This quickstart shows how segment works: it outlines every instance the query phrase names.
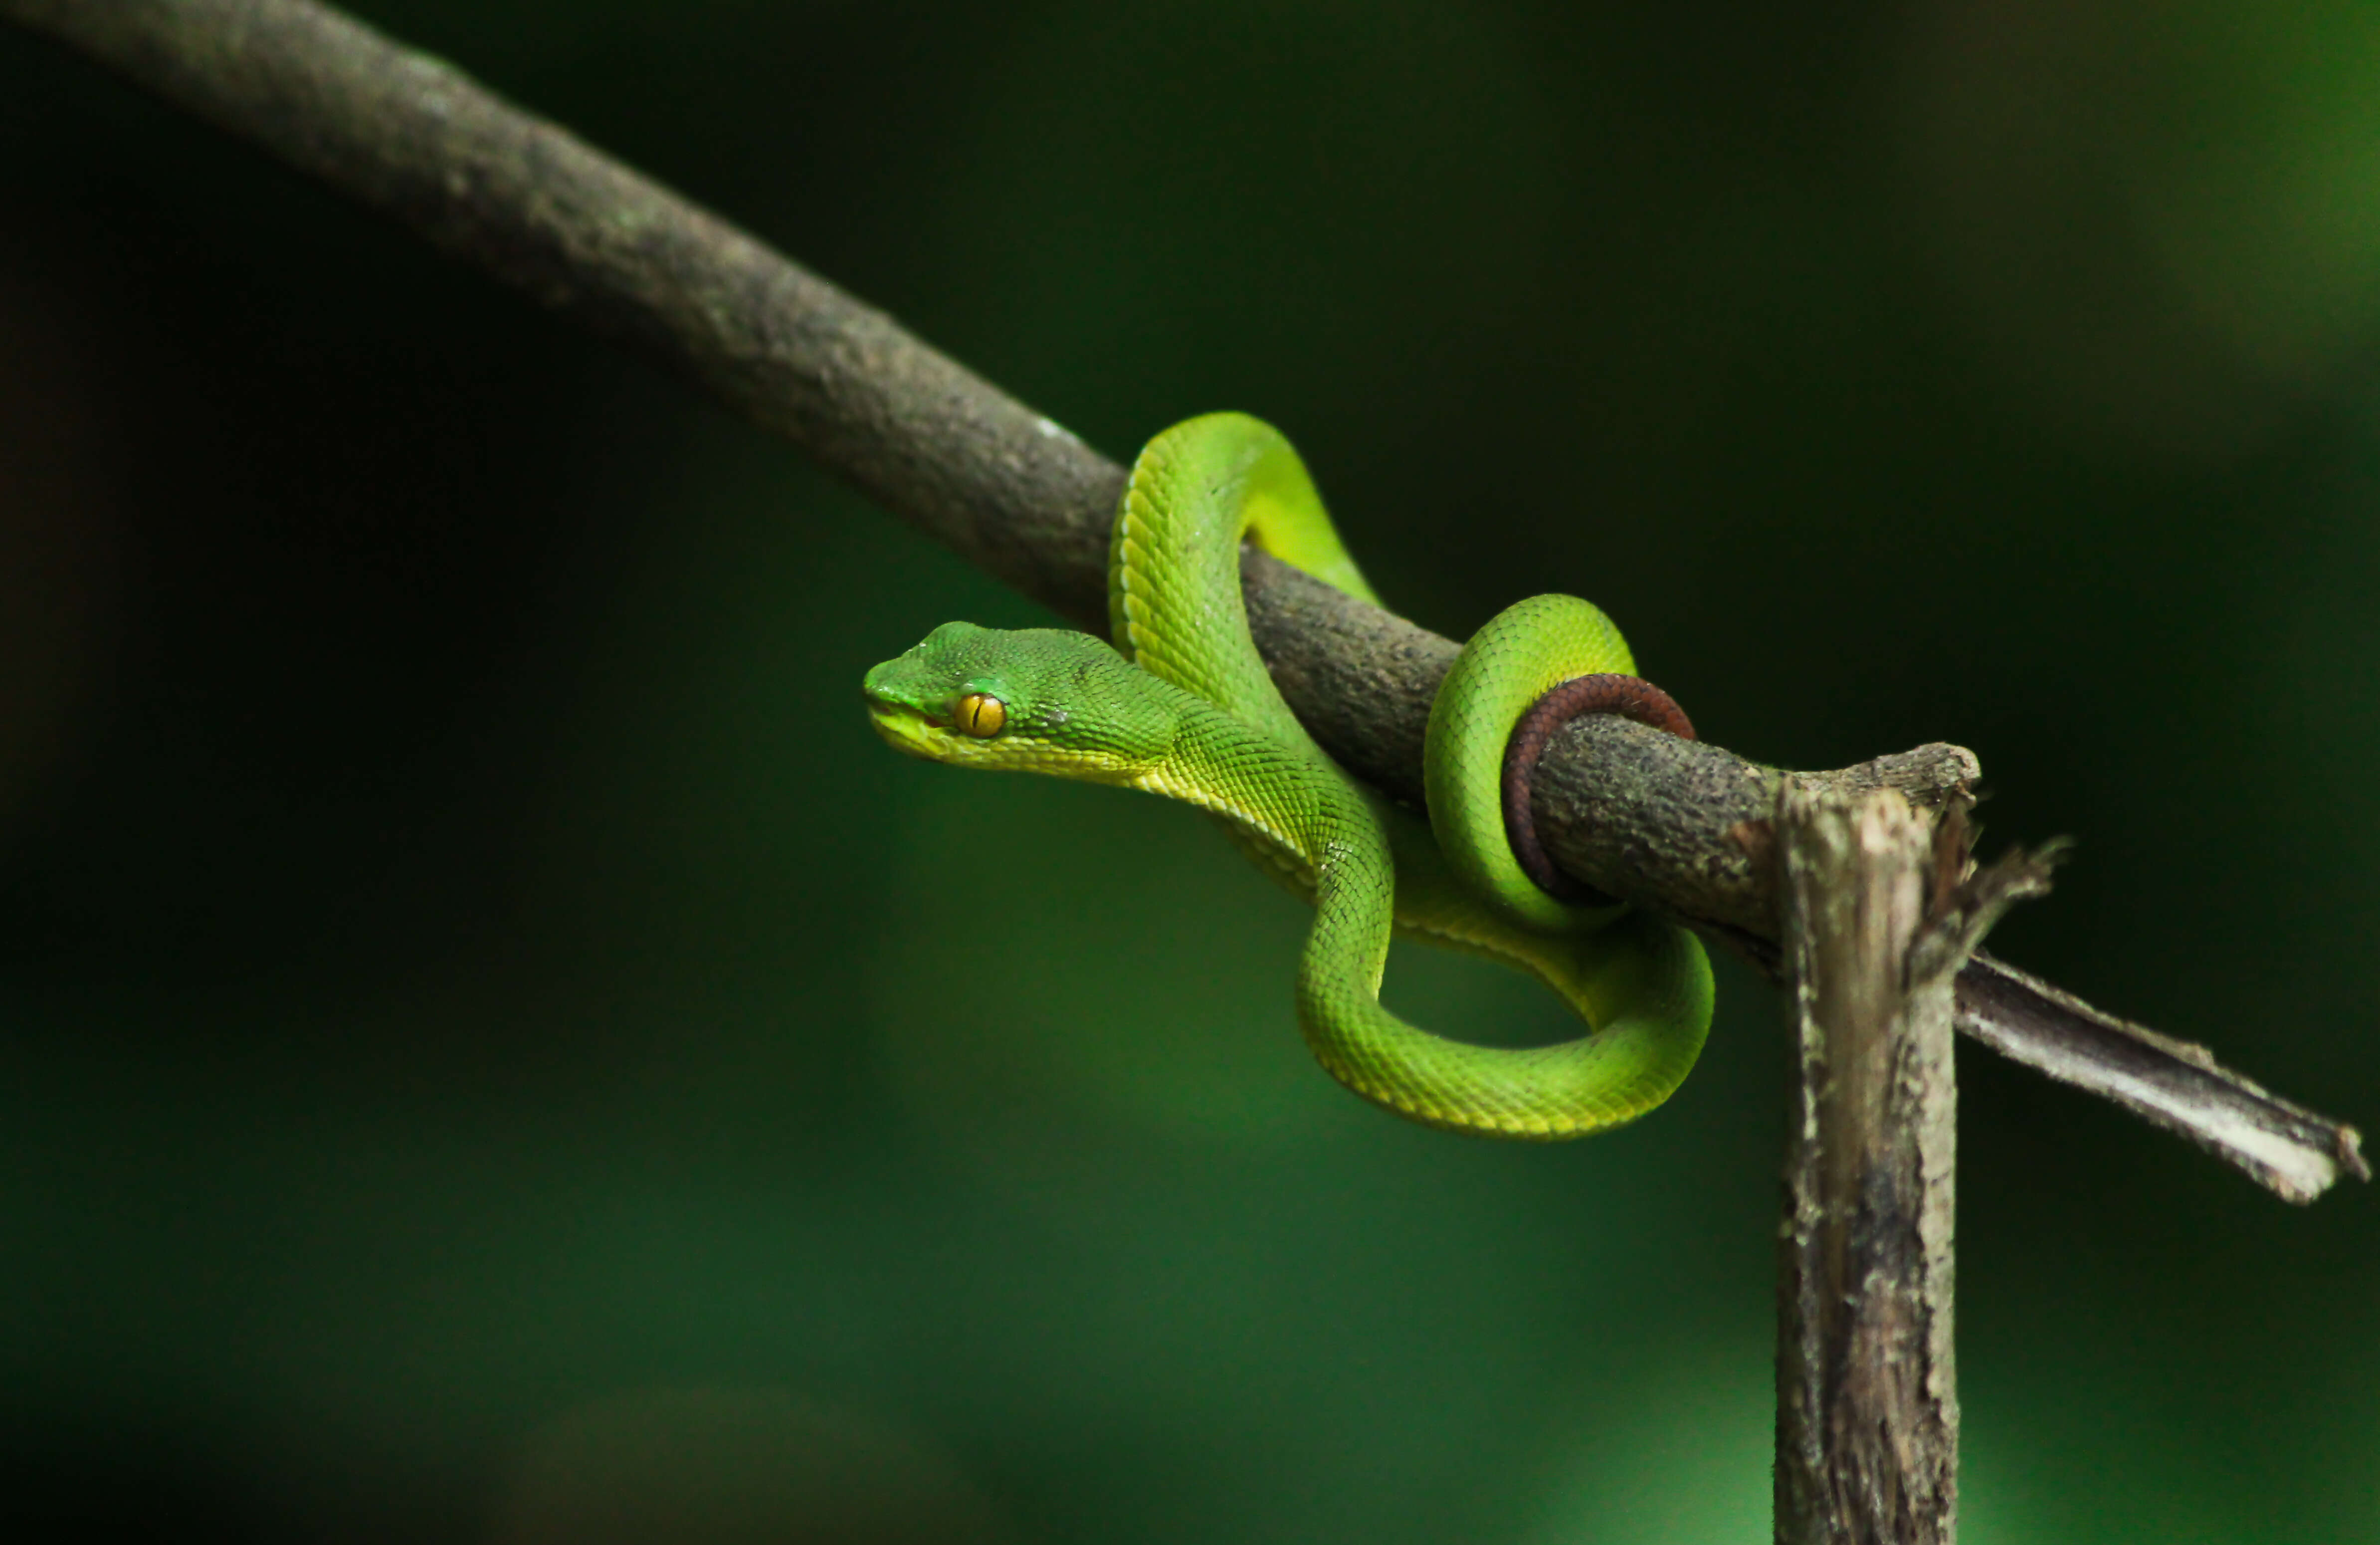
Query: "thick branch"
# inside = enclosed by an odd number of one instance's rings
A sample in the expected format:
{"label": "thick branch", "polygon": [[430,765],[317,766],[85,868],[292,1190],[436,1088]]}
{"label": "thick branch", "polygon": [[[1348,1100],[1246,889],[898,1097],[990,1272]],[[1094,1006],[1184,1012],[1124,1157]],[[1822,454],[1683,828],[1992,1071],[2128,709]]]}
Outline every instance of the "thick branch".
{"label": "thick branch", "polygon": [[1775,1530],[1779,1545],[1950,1545],[1956,1531],[1958,1409],[1952,1335],[1955,1093],[1952,1052],[1953,975],[1993,917],[2017,893],[2043,888],[2045,869],[1989,870],[1963,887],[1944,883],[1967,867],[1962,806],[1927,816],[1891,789],[1853,796],[1788,785],[1775,818],[1786,893],[1786,945],[1801,1076],[1789,1148],[1780,1250]]}
{"label": "thick branch", "polygon": [[1932,825],[1890,792],[1834,800],[1789,790],[1777,820],[1788,891],[1786,940],[1800,1066],[1779,1239],[1778,1400],[1774,1520],[1778,1545],[1948,1545],[1955,1537],[1958,1413],[1951,1332],[1955,1101],[1949,976],[1912,979],[1907,966],[1925,920],[1933,847]]}
{"label": "thick branch", "polygon": [[[253,142],[595,331],[633,343],[734,410],[793,441],[876,503],[1026,595],[1090,627],[1102,625],[1105,542],[1124,472],[1068,432],[747,235],[435,61],[310,0],[0,0],[0,16],[92,56],[175,104]],[[1538,829],[1559,861],[1584,881],[1689,923],[1776,971],[1779,930],[1768,821],[1783,774],[1728,753],[1607,719],[1578,720],[1550,745],[1537,773]],[[1246,565],[1252,629],[1287,699],[1325,747],[1363,778],[1415,800],[1428,701],[1456,646],[1253,553]],[[1963,791],[1978,771],[1970,752],[1935,745],[1809,780],[1846,790],[1891,785],[1930,807]],[[2064,1005],[2013,979],[1997,990],[1994,1045],[2056,1073],[2059,1059],[2014,1050],[2078,1022]],[[2302,1165],[2359,1168],[2352,1129],[2325,1122]],[[2205,1141],[2186,1108],[2162,1118]]]}

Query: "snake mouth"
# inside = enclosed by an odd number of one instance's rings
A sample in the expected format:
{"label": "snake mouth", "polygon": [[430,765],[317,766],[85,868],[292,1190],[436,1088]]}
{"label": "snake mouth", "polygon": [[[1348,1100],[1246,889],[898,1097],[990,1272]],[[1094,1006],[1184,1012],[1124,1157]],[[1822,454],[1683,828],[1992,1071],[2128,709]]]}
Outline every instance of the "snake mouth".
{"label": "snake mouth", "polygon": [[899,752],[929,760],[946,760],[943,748],[953,737],[950,729],[912,706],[870,695],[865,702],[871,724],[880,737]]}

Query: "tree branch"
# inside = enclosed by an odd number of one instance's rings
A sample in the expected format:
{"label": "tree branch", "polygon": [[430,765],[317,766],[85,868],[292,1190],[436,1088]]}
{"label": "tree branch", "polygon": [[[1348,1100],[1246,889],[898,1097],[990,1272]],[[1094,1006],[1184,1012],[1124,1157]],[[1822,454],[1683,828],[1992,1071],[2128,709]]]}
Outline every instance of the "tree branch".
{"label": "tree branch", "polygon": [[[1123,469],[866,306],[733,226],[434,60],[310,0],[0,0],[0,16],[98,60],[169,102],[260,146],[591,330],[631,343],[742,416],[793,441],[873,501],[1011,586],[1083,626],[1103,627],[1106,539]],[[1582,880],[1702,930],[1777,974],[1779,930],[1769,821],[1785,773],[1600,715],[1574,722],[1550,745],[1537,772],[1538,829],[1560,863]],[[1252,630],[1288,701],[1334,757],[1394,797],[1416,802],[1427,706],[1457,646],[1254,553],[1245,562]],[[2355,1133],[2231,1078],[2223,1116],[2186,1099],[2159,1104],[2156,1117],[2298,1200],[2316,1193],[2342,1169],[2364,1176]],[[2105,1095],[2113,1086],[2071,1075],[2091,1061],[2071,1052],[2115,1022],[2010,971],[1990,981],[1987,1044]],[[1961,795],[1978,773],[1971,752],[1932,745],[1805,781],[1848,790],[1896,786],[1924,807]],[[2155,1039],[2131,1041],[2125,1056],[2209,1070],[2213,1059]],[[2251,1163],[2234,1137],[2252,1127],[2261,1160]],[[1985,1034],[1970,1013],[1962,978],[1961,1028]]]}
{"label": "tree branch", "polygon": [[1800,1075],[1789,1144],[1780,1247],[1775,1537],[1780,1545],[1949,1545],[1955,1537],[1959,1415],[1952,1336],[1955,1102],[1952,976],[1982,931],[1959,894],[1939,881],[1966,868],[1962,806],[1926,816],[1895,791],[1807,790],[1788,785],[1775,817],[1786,888],[1786,938]]}

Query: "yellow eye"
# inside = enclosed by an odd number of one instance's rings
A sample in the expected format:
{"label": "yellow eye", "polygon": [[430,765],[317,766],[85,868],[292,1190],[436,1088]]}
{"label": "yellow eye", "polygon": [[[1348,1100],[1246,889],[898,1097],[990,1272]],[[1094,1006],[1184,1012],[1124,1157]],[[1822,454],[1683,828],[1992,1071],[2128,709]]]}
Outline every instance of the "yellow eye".
{"label": "yellow eye", "polygon": [[962,733],[974,738],[990,738],[1000,734],[1004,726],[1006,716],[1005,706],[999,699],[977,692],[962,698],[957,704],[956,724]]}

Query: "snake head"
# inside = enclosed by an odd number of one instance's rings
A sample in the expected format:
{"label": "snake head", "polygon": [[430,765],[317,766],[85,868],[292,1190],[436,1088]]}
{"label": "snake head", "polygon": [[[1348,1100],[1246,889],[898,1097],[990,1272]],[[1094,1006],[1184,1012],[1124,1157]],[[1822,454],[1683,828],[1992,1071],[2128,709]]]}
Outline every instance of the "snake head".
{"label": "snake head", "polygon": [[1051,629],[995,630],[963,622],[945,623],[910,651],[868,671],[862,687],[872,725],[894,749],[931,760],[988,768],[1041,772],[1112,783],[1130,783],[1147,772],[1172,746],[1172,717],[1151,708],[1151,688],[1163,686],[1126,663],[1109,645],[1086,634]]}

